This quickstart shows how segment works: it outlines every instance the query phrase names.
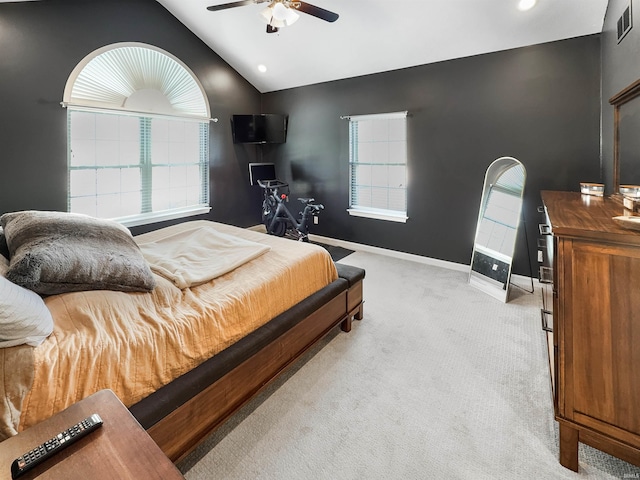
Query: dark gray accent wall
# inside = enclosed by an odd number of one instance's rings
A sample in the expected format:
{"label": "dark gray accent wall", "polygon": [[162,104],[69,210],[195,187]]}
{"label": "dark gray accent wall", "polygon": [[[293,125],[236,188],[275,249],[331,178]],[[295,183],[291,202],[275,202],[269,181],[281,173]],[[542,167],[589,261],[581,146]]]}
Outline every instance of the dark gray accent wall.
{"label": "dark gray accent wall", "polygon": [[[276,163],[279,175],[291,182],[292,196],[311,195],[326,206],[312,232],[330,237],[469,265],[485,170],[499,156],[512,156],[520,160],[526,167],[525,218],[534,277],[537,269],[536,244],[541,189],[579,191],[579,181],[600,181],[599,137],[600,123],[600,43],[599,34],[568,40],[264,94],[262,112],[289,114],[289,135],[286,145],[263,146],[263,158]],[[390,112],[409,110],[408,128],[409,172],[408,220],[406,224],[354,217],[348,215],[348,126],[342,115]],[[514,268],[516,273],[529,274],[526,238],[521,234]]]}
{"label": "dark gray accent wall", "polygon": [[[603,27],[601,46],[602,50],[602,166],[607,194],[613,194],[613,141],[614,131],[613,108],[609,103],[610,98],[640,78],[640,4],[635,0],[632,10],[633,27],[622,40],[619,44],[617,38],[617,21],[624,10],[629,4],[631,0],[609,0]],[[624,172],[621,172],[620,182],[625,184]]]}
{"label": "dark gray accent wall", "polygon": [[206,90],[213,117],[219,117],[220,122],[211,124],[210,137],[211,202],[213,209],[206,218],[245,226],[255,223],[255,212],[260,209],[250,201],[247,164],[256,159],[257,148],[238,148],[232,143],[229,119],[232,113],[259,112],[261,94],[158,3],[152,0],[48,0],[35,2],[0,3],[0,166],[1,170],[0,213],[22,209],[66,210],[67,180],[67,140],[66,111],[60,104],[68,77],[77,64],[95,49],[118,42],[141,42],[157,46],[181,59],[196,75]]}
{"label": "dark gray accent wall", "polygon": [[[579,181],[600,181],[600,35],[596,35],[265,94],[261,94],[154,0],[50,0],[0,4],[0,125],[1,165],[0,212],[27,209],[65,210],[67,186],[66,111],[59,105],[71,70],[90,52],[107,44],[130,41],[154,44],[179,58],[196,74],[207,92],[213,115],[221,120],[211,126],[211,198],[213,211],[205,218],[245,226],[260,222],[260,190],[248,185],[247,164],[252,161],[275,161],[280,177],[291,181],[292,197],[312,195],[327,206],[313,232],[321,235],[465,264],[469,263],[484,172],[493,159],[509,154],[524,162],[528,175],[525,208],[530,251],[535,256],[540,189],[577,190]],[[348,128],[341,115],[383,112],[409,110],[409,221],[403,224],[348,216]],[[286,145],[233,145],[229,119],[233,113],[255,113],[259,111],[289,114],[289,131]],[[524,236],[520,236],[516,272],[529,274]],[[632,81],[616,76],[614,91]]]}

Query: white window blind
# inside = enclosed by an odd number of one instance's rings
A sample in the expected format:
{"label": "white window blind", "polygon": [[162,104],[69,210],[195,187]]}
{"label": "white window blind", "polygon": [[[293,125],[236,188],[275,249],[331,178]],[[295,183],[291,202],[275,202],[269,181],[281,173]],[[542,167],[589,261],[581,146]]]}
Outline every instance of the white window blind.
{"label": "white window blind", "polygon": [[348,212],[352,215],[402,222],[407,221],[407,185],[408,181],[407,160],[407,129],[406,122],[407,112],[390,113],[354,116],[349,117],[349,130],[350,204]]}
{"label": "white window blind", "polygon": [[190,209],[209,210],[208,166],[208,123],[179,118],[163,118],[139,115],[76,110],[68,108],[69,154],[69,211],[104,218],[112,218],[125,222],[139,223],[142,217],[178,214]]}

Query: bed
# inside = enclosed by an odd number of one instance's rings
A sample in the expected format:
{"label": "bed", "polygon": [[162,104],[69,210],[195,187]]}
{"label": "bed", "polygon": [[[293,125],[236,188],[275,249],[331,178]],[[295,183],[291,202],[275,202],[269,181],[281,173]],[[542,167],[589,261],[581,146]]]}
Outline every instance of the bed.
{"label": "bed", "polygon": [[[89,250],[80,263],[74,256],[92,242],[84,238],[74,245],[77,225],[61,236],[59,226],[48,230],[23,219],[25,212],[19,212],[17,221],[7,213],[0,218],[11,259],[6,278],[40,294],[53,322],[53,330],[36,346],[26,343],[0,348],[0,434],[7,438],[103,388],[113,390],[170,458],[178,461],[337,324],[349,332],[352,318],[362,319],[362,285],[364,270],[334,263],[326,251],[321,247],[209,221],[186,222],[135,237],[131,243],[127,232],[115,232],[129,243],[124,247],[103,245],[97,250]],[[17,268],[23,264],[45,263],[71,255],[72,283],[43,267],[35,280],[30,270]],[[95,274],[106,264],[114,273],[109,278]],[[114,232],[99,231],[101,243]],[[135,260],[119,254],[130,247]],[[207,271],[215,270],[215,278],[207,279]],[[235,252],[239,249],[249,250],[238,257]],[[89,231],[97,231],[91,218]],[[135,285],[131,285],[130,277],[137,277]]]}

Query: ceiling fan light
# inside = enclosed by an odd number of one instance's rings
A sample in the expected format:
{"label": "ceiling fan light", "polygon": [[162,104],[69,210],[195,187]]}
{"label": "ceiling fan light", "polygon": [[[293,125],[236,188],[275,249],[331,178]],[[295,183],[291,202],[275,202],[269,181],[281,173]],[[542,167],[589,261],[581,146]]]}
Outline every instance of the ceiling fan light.
{"label": "ceiling fan light", "polygon": [[279,2],[273,6],[273,17],[278,20],[284,22],[285,25],[292,25],[300,17],[292,8],[286,7],[283,3]]}
{"label": "ceiling fan light", "polygon": [[276,17],[272,17],[270,22],[268,24],[275,28],[281,28],[287,26],[287,24],[282,20],[277,19]]}
{"label": "ceiling fan light", "polygon": [[288,9],[280,2],[276,2],[272,8],[274,17],[279,20],[284,20],[286,17],[286,12]]}
{"label": "ceiling fan light", "polygon": [[287,10],[287,16],[285,19],[285,21],[288,26],[291,25],[296,22],[299,18],[299,14],[289,7]]}
{"label": "ceiling fan light", "polygon": [[268,24],[270,23],[273,16],[273,11],[271,6],[264,8],[260,13],[260,17]]}

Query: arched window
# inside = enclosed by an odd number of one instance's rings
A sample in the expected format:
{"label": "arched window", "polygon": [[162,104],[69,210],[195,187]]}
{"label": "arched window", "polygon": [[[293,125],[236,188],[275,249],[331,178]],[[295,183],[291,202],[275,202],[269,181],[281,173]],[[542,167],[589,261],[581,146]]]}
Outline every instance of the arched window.
{"label": "arched window", "polygon": [[68,211],[103,218],[113,218],[129,226],[209,212],[209,132],[210,110],[203,88],[193,73],[181,62],[170,54],[150,45],[135,43],[122,43],[107,46],[92,52],[79,63],[69,77],[64,91],[63,104],[68,110]]}

